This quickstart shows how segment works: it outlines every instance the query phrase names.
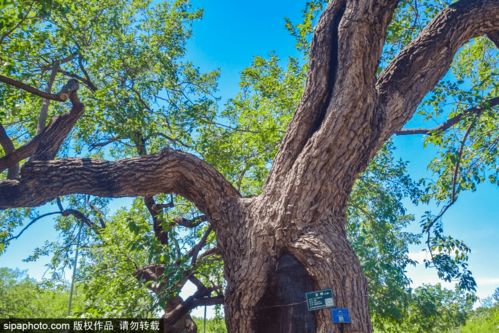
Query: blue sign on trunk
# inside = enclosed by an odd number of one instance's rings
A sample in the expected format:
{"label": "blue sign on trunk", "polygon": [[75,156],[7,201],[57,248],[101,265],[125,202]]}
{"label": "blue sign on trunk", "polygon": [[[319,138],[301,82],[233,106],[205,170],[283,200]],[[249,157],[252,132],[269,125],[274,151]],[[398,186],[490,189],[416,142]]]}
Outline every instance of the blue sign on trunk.
{"label": "blue sign on trunk", "polygon": [[332,308],[331,311],[332,319],[335,324],[351,323],[349,312],[347,308]]}

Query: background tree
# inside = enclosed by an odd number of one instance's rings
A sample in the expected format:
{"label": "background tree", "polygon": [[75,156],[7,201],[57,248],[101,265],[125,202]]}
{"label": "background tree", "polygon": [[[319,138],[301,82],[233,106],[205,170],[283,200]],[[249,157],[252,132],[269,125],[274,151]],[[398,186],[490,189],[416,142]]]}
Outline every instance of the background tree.
{"label": "background tree", "polygon": [[[0,267],[0,318],[44,318],[65,317],[68,313],[68,305],[69,289],[67,285],[60,284],[56,285],[49,281],[38,282],[28,277],[25,272]],[[77,312],[81,311],[84,297],[82,295],[74,299],[74,310]]]}
{"label": "background tree", "polygon": [[[381,20],[377,22],[382,36],[390,15],[395,8],[395,3],[379,4],[379,8],[371,8],[365,12],[357,8],[353,8],[354,4],[334,3],[327,8],[319,25],[311,51],[310,75],[304,97],[292,122],[268,180],[265,185],[263,193],[251,200],[245,199],[240,202],[234,189],[222,180],[218,174],[194,157],[171,151],[163,151],[153,163],[150,156],[139,160],[122,161],[115,164],[104,164],[112,169],[116,167],[126,169],[130,166],[128,177],[135,175],[142,162],[152,161],[151,167],[163,163],[159,169],[151,168],[152,174],[138,182],[133,182],[133,189],[113,173],[95,177],[86,188],[82,188],[77,177],[67,177],[72,180],[57,190],[57,194],[51,194],[51,189],[48,185],[45,193],[24,199],[20,194],[22,189],[24,196],[30,196],[28,189],[33,187],[32,182],[44,181],[45,176],[50,176],[50,167],[57,167],[58,163],[71,163],[71,160],[47,163],[49,169],[45,171],[43,162],[32,161],[24,166],[26,174],[37,175],[37,166],[43,168],[42,177],[34,180],[33,175],[19,181],[7,181],[3,183],[8,206],[28,205],[37,204],[52,196],[72,192],[80,192],[104,195],[115,195],[132,194],[149,195],[157,192],[172,191],[184,196],[195,203],[199,209],[206,214],[217,234],[217,239],[225,264],[225,275],[228,280],[228,286],[226,295],[229,327],[235,330],[248,330],[255,316],[256,308],[265,308],[275,302],[282,304],[284,295],[277,295],[272,299],[263,300],[265,304],[258,303],[267,285],[273,285],[284,273],[279,271],[280,258],[288,258],[297,269],[302,265],[306,265],[306,273],[302,276],[307,288],[311,287],[310,280],[307,275],[311,276],[315,288],[324,284],[332,285],[338,294],[338,302],[347,305],[352,305],[353,314],[357,321],[352,329],[357,329],[355,325],[362,327],[361,331],[369,331],[369,326],[366,313],[366,299],[362,289],[364,283],[355,267],[349,273],[344,270],[357,262],[345,242],[334,245],[333,239],[344,239],[343,225],[345,221],[346,202],[355,177],[367,164],[367,156],[372,156],[386,138],[409,118],[425,92],[431,89],[430,85],[444,73],[450,63],[449,57],[441,60],[447,65],[432,73],[433,77],[422,83],[412,99],[407,101],[407,114],[401,115],[401,104],[393,105],[383,104],[389,101],[393,101],[384,89],[390,85],[400,84],[397,64],[405,63],[404,57],[410,53],[411,48],[429,56],[434,50],[430,44],[420,48],[418,43],[432,35],[432,27],[443,24],[443,31],[447,31],[446,24],[452,25],[454,16],[459,24],[461,4],[456,5],[452,8],[444,11],[428,28],[421,33],[421,37],[407,47],[378,78],[378,94],[361,89],[369,84],[359,84],[356,98],[349,96],[346,101],[364,101],[364,105],[346,106],[344,93],[353,92],[351,79],[355,78],[354,72],[362,68],[366,75],[373,75],[377,65],[377,52],[381,52],[380,43],[370,43],[366,50],[373,52],[369,54],[361,52],[358,44],[351,47],[341,42],[347,35],[356,41],[355,34],[361,30],[362,23],[355,27],[350,23],[357,20],[340,20],[345,15],[365,15]],[[437,231],[433,235],[429,232],[428,245],[430,250],[440,250],[434,257],[433,263],[445,268],[442,272],[450,272],[447,278],[462,277],[463,286],[473,286],[464,266],[464,274],[454,266],[450,254],[457,250],[456,257],[461,258],[467,249],[460,243],[443,235],[439,226],[441,214],[434,216],[428,215],[425,231]],[[339,164],[334,167],[327,164],[320,167],[320,173],[305,171],[317,167],[316,160],[307,160],[316,153],[299,153],[303,147],[306,152],[316,146],[320,140],[324,144],[322,148],[327,150],[325,156],[333,157],[342,151],[349,156],[348,161],[353,161],[349,168],[340,165],[345,161],[331,158]],[[345,146],[348,140],[334,140],[353,131],[358,134],[351,126],[366,124],[364,121],[354,121],[356,114],[362,116],[383,115],[381,118],[368,118],[367,125],[372,123],[374,127],[368,126],[359,131],[372,143],[357,150],[349,144],[365,143],[361,137]],[[480,24],[486,25],[488,21],[480,17],[480,22],[476,22],[478,30],[473,30],[473,24],[460,34],[450,50],[454,53],[466,39],[476,34],[495,30],[489,26],[485,31]],[[456,180],[461,179],[463,172],[444,173],[451,185],[446,193],[451,194],[449,204],[455,201],[456,195],[460,190]],[[62,99],[67,93],[71,93],[73,109],[70,127],[74,124],[75,117],[79,116],[82,108],[71,85],[55,98]],[[264,271],[252,272],[258,276],[245,276],[245,266],[240,266],[241,262],[257,267],[262,267]],[[342,290],[338,284],[346,276],[360,288]],[[71,167],[79,171],[104,170],[98,165],[91,163],[81,169],[76,164]],[[61,137],[51,140],[50,159],[59,146]],[[133,133],[131,138],[140,156],[140,135]],[[259,262],[263,257],[259,256],[249,257],[259,250],[270,255],[269,261]],[[317,317],[317,324],[321,327],[328,324],[323,314],[319,313]],[[313,267],[318,258],[334,257],[333,262],[320,260],[323,267]],[[450,165],[461,172],[460,163],[454,157],[454,165],[446,164],[442,170],[448,170]],[[305,186],[312,178],[326,187]],[[337,34],[344,37],[338,39],[332,38],[332,44],[322,37]],[[161,172],[165,182],[160,187],[155,172]],[[39,94],[41,92],[12,81],[6,81]],[[488,109],[481,106],[473,111],[465,114],[483,113]],[[343,124],[343,130],[334,131],[326,135],[329,131],[333,130],[334,124]],[[340,110],[350,110],[351,119],[345,119]],[[325,271],[332,271],[343,276],[326,277]],[[322,238],[322,246],[331,251],[330,256],[323,252],[325,248],[317,249]],[[31,147],[44,143],[43,137],[34,141]],[[358,57],[349,57],[360,51],[357,65],[350,62]],[[465,149],[461,148],[455,152],[457,157],[462,157]],[[171,170],[175,176],[180,175],[180,182],[176,179],[167,176]],[[301,294],[303,288],[298,282],[294,290]],[[307,189],[313,191],[314,195],[310,197],[300,197],[307,194]],[[337,60],[328,56],[336,54],[344,58]],[[246,295],[250,289],[259,291],[253,295]],[[50,134],[61,131],[50,130],[50,126],[45,132]],[[306,319],[312,325],[314,318],[309,315]],[[333,77],[323,74],[335,72],[339,75]],[[239,309],[239,303],[245,304],[249,308]],[[259,317],[268,315],[267,311],[260,311]],[[446,39],[446,34],[431,37]],[[214,197],[215,193],[221,195],[220,202]],[[340,69],[348,63],[352,69]],[[336,85],[333,96],[330,91],[332,85]],[[62,121],[51,125],[68,125]],[[345,194],[336,191],[342,188],[346,189]],[[303,208],[294,207],[295,200]],[[277,273],[272,273],[274,265],[277,265]],[[462,142],[468,143],[469,133]],[[325,222],[320,224],[313,222],[321,219]],[[194,167],[201,175],[192,173]],[[288,188],[280,195],[280,188]],[[324,111],[330,100],[329,111]],[[486,146],[489,150],[495,147],[490,144]],[[194,182],[197,186],[195,191],[191,186]],[[345,257],[334,253],[350,254]],[[281,178],[293,174],[297,177]],[[334,230],[324,229],[326,224]],[[40,154],[47,154],[44,147]],[[334,145],[329,150],[327,143]],[[16,160],[11,156],[17,156],[10,154],[10,160]],[[70,189],[75,185],[79,190]],[[458,120],[467,118],[461,115]],[[312,242],[309,236],[315,235]],[[326,83],[317,85],[317,81]],[[474,4],[467,4],[471,9]],[[359,302],[354,307],[354,300]],[[326,134],[323,141],[319,139]],[[290,321],[291,326],[297,323]],[[267,228],[273,232],[265,232]],[[304,144],[310,139],[309,145]],[[219,204],[226,203],[227,207]],[[464,34],[472,30],[469,35]],[[345,28],[342,31],[338,26]],[[242,238],[240,234],[247,236]],[[283,252],[291,252],[291,255]]]}
{"label": "background tree", "polygon": [[469,319],[466,324],[461,330],[461,332],[466,333],[474,333],[492,331],[496,330],[499,323],[499,288],[497,288],[493,294],[482,301],[482,306],[476,309]]}
{"label": "background tree", "polygon": [[381,331],[384,332],[405,332],[409,333],[414,332],[454,332],[465,323],[475,301],[475,297],[469,294],[464,293],[458,289],[454,290],[443,289],[438,283],[436,286],[424,285],[415,289],[412,293],[407,310],[406,319],[401,323],[385,325]]}

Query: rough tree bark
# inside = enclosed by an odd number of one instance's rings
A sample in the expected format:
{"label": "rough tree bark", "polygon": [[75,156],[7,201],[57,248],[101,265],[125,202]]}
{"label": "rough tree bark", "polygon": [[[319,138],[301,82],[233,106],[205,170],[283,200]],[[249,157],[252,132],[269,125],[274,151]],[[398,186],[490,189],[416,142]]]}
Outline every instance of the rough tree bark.
{"label": "rough tree bark", "polygon": [[[496,36],[499,29],[499,2],[495,0],[458,1],[443,11],[376,77],[387,27],[398,1],[336,0],[331,2],[321,17],[312,42],[309,75],[302,100],[290,124],[261,196],[245,199],[215,170],[198,158],[178,151],[166,150],[159,154],[111,162],[86,159],[70,159],[50,160],[33,158],[21,168],[20,178],[0,182],[0,208],[36,206],[62,195],[81,193],[103,196],[151,196],[157,193],[176,193],[190,200],[206,215],[218,237],[218,248],[224,260],[227,285],[225,293],[225,314],[229,332],[239,333],[260,332],[336,332],[328,311],[323,310],[312,313],[305,312],[303,293],[312,289],[332,288],[337,306],[350,308],[352,323],[346,327],[345,332],[372,332],[368,308],[367,284],[358,260],[347,240],[345,230],[347,201],[355,180],[385,141],[410,119],[421,100],[447,71],[456,52],[469,39],[481,35]],[[0,161],[5,169],[19,162],[19,157],[6,155]]]}

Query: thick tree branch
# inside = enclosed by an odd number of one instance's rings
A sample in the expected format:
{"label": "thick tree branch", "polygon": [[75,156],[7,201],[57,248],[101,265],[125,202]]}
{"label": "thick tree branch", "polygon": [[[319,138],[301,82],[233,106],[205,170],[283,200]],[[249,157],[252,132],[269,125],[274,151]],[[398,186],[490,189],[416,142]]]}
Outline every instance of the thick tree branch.
{"label": "thick tree branch", "polygon": [[164,273],[164,265],[150,265],[137,269],[134,274],[137,278],[146,281],[151,281],[156,282],[160,280],[160,278]]}
{"label": "thick tree branch", "polygon": [[346,1],[342,0],[331,1],[320,19],[315,31],[310,50],[309,71],[305,88],[300,104],[291,121],[278,153],[274,161],[270,178],[285,174],[291,168],[307,141],[320,125],[325,114],[332,94],[337,67],[338,29],[340,21],[345,11]]}
{"label": "thick tree branch", "polygon": [[31,161],[25,164],[21,171],[21,179],[17,181],[6,181],[0,182],[0,208],[35,206],[39,205],[58,196],[78,193],[109,197],[140,196],[148,196],[160,193],[176,193],[186,198],[192,202],[201,210],[216,220],[220,218],[223,210],[227,209],[226,205],[241,196],[224,177],[205,162],[192,155],[178,151],[165,150],[158,154],[120,160],[112,162],[108,161],[88,159],[65,159],[49,161]]}
{"label": "thick tree branch", "polygon": [[[295,158],[276,160],[263,194],[270,200],[277,200],[286,193],[284,201],[280,202],[278,209],[286,210],[286,217],[307,223],[320,220],[325,215],[343,216],[348,196],[357,176],[367,165],[376,152],[395,130],[399,130],[411,116],[423,97],[447,71],[458,48],[472,37],[499,30],[499,2],[490,0],[459,1],[441,13],[386,69],[375,84],[372,59],[379,60],[371,50],[379,48],[366,46],[369,42],[379,45],[384,36],[378,33],[374,34],[364,27],[366,22],[373,25],[373,30],[380,31],[372,21],[362,15],[358,16],[352,8],[363,8],[363,1],[347,3],[337,29],[338,39],[326,42],[336,44],[338,64],[326,113],[318,128],[299,150]],[[293,155],[298,150],[288,145],[288,137],[307,128],[307,123],[293,120],[279,154],[289,148]],[[371,13],[375,13],[377,7],[387,5],[371,2]],[[322,48],[323,63],[327,63],[326,53],[327,48]],[[311,117],[318,109],[312,109],[304,112]],[[370,55],[361,54],[363,44]],[[295,119],[302,113],[299,107]],[[311,182],[319,186],[306,187]],[[322,67],[322,76],[328,76]],[[323,85],[328,84],[328,80],[323,79]],[[303,129],[292,129],[304,125]],[[316,32],[315,39],[321,36]],[[308,74],[313,78],[314,71]],[[363,60],[350,59],[358,57]]]}
{"label": "thick tree branch", "polygon": [[30,142],[19,148],[0,158],[0,172],[16,165],[21,161],[29,157],[40,160],[48,160],[54,158],[64,140],[84,111],[84,106],[79,100],[76,93],[79,84],[74,80],[70,80],[62,89],[59,95],[68,95],[73,105],[69,113],[59,116],[47,127],[39,134],[34,137]]}
{"label": "thick tree branch", "polygon": [[418,37],[406,47],[400,53],[381,74],[377,82],[377,88],[379,95],[379,107],[384,113],[385,118],[383,132],[379,139],[379,145],[383,142],[394,132],[400,129],[412,116],[424,96],[430,91],[449,69],[454,55],[461,46],[472,38],[486,34],[495,34],[499,29],[499,2],[494,0],[474,0],[468,1],[462,0],[453,4],[439,14],[435,18],[421,33]]}
{"label": "thick tree branch", "polygon": [[492,107],[499,105],[499,97],[495,97],[487,101],[484,106],[476,107],[468,109],[450,118],[440,125],[434,128],[430,129],[421,128],[403,129],[395,132],[396,135],[407,135],[420,134],[427,135],[432,133],[441,132],[446,130],[452,127],[457,124],[463,119],[471,115],[479,115],[485,110]]}
{"label": "thick tree branch", "polygon": [[[275,179],[286,175],[291,168],[309,140],[321,127],[328,113],[335,113],[334,117],[341,116],[338,111],[346,112],[356,103],[364,103],[368,107],[374,103],[374,78],[385,39],[386,29],[398,2],[397,0],[375,1],[348,1],[338,0],[330,2],[327,8],[322,15],[314,33],[310,53],[310,65],[306,87],[300,104],[288,128],[287,132],[274,163],[268,183],[275,182]],[[352,98],[346,99],[337,98],[345,88],[352,92]],[[339,103],[348,103],[339,108],[335,106]]]}

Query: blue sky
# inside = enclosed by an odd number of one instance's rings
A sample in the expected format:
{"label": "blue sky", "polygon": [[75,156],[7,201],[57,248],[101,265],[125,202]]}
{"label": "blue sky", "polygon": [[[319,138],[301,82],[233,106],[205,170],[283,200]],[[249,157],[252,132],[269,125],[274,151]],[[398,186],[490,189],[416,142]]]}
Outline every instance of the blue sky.
{"label": "blue sky", "polygon": [[[239,75],[242,69],[250,65],[253,55],[267,56],[273,50],[283,59],[291,55],[296,55],[293,39],[284,28],[284,17],[289,17],[295,21],[299,20],[300,14],[304,4],[304,0],[275,0],[271,1],[255,0],[250,2],[211,0],[202,1],[195,0],[194,5],[204,7],[204,18],[194,24],[194,34],[188,45],[188,58],[205,71],[220,69],[219,94],[223,100],[235,95],[238,90]],[[485,184],[480,186],[476,193],[464,193],[458,201],[448,212],[444,218],[446,232],[465,241],[472,250],[469,263],[478,284],[478,296],[483,297],[490,295],[495,288],[499,286],[499,191],[497,187]],[[34,263],[25,263],[21,260],[28,256],[36,246],[40,246],[47,240],[54,240],[57,236],[53,229],[53,222],[46,218],[27,230],[20,240],[13,242],[4,255],[0,257],[0,266],[17,267],[28,270],[28,274],[40,279],[44,271],[45,260]],[[409,172],[415,178],[431,176],[426,169],[427,162],[432,158],[431,151],[423,149],[422,138],[417,136],[407,136],[394,139],[398,148],[396,156],[409,161]],[[409,274],[415,285],[437,282],[436,273],[419,265],[409,270]],[[421,260],[424,255],[421,246],[411,248],[411,257]],[[425,207],[409,207],[410,212],[419,215],[424,211]],[[115,206],[126,204],[122,199]],[[417,224],[410,229],[417,231]],[[196,314],[201,315],[201,310]]]}

